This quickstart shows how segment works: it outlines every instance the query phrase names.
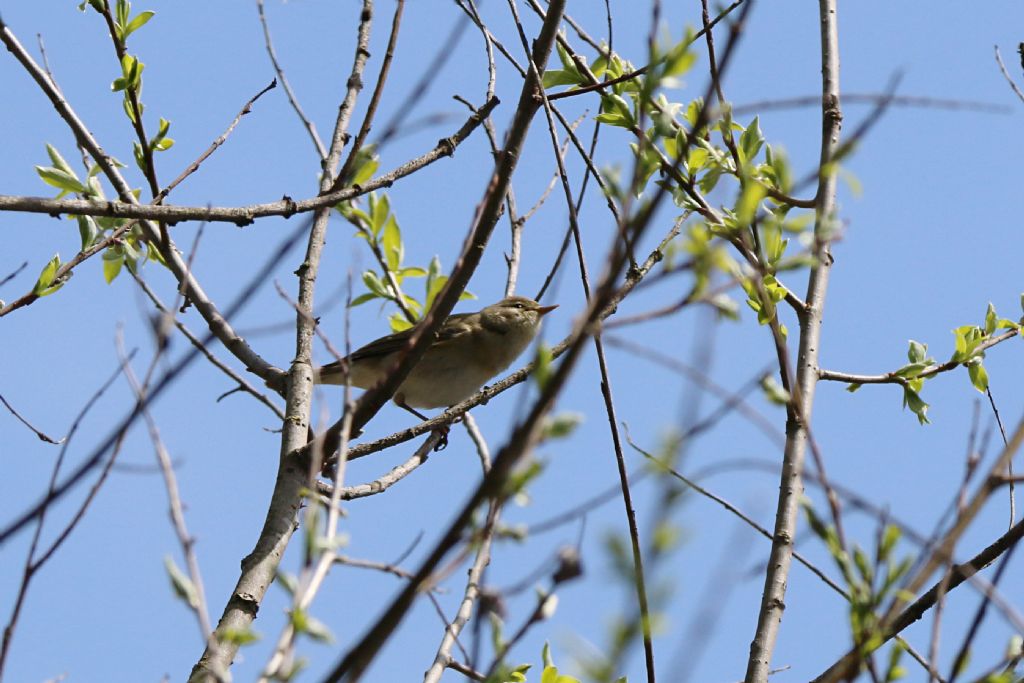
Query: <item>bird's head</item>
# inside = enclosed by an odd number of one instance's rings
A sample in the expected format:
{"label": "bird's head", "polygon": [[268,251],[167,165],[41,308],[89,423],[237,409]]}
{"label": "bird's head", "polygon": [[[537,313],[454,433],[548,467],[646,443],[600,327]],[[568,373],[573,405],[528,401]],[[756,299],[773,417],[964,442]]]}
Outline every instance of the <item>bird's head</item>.
{"label": "bird's head", "polygon": [[481,323],[486,327],[505,332],[513,330],[529,331],[532,335],[538,329],[542,317],[556,308],[558,305],[544,306],[528,298],[519,296],[513,296],[502,300],[481,310]]}

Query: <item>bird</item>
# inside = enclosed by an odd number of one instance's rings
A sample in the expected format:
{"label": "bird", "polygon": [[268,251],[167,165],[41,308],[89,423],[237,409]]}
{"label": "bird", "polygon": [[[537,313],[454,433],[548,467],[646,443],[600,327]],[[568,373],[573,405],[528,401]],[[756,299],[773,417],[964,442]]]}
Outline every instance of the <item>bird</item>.
{"label": "bird", "polygon": [[[542,318],[558,305],[543,306],[531,299],[519,295],[503,299],[476,312],[453,314],[444,321],[436,338],[396,391],[393,399],[396,404],[423,419],[428,419],[415,409],[448,407],[464,400],[474,394],[490,379],[509,366],[531,343],[539,331]],[[346,365],[349,385],[366,390],[380,381],[394,364],[415,330],[414,327],[373,340],[342,359],[314,369],[314,383],[340,385],[346,382]]]}

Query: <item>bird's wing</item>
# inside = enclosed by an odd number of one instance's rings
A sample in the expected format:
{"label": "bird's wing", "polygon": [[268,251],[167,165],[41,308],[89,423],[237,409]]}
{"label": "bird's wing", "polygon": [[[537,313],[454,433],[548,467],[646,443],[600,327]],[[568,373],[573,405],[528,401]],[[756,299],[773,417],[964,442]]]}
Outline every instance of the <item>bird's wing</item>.
{"label": "bird's wing", "polygon": [[[416,328],[412,327],[374,340],[354,351],[349,357],[350,362],[364,359],[381,358],[399,350],[403,348]],[[434,345],[441,345],[471,333],[471,328],[465,324],[466,320],[472,313],[452,314],[445,322],[438,334],[438,337]],[[339,360],[323,366],[327,370],[340,365]]]}
{"label": "bird's wing", "polygon": [[412,334],[414,328],[410,328],[405,330],[382,337],[370,342],[362,347],[353,352],[350,356],[350,360],[356,360],[382,357],[399,350],[404,346]]}

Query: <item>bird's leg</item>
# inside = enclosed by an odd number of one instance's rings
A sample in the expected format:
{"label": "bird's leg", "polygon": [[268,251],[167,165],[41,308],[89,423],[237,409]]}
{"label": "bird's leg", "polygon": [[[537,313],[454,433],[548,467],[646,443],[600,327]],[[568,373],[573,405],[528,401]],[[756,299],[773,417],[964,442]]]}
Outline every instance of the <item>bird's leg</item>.
{"label": "bird's leg", "polygon": [[[439,442],[434,446],[433,451],[437,452],[444,449],[448,444],[449,427],[445,424],[433,430],[439,434]],[[413,414],[423,421],[431,419],[413,408],[406,403],[403,396],[400,394],[395,396],[394,401],[396,405]]]}

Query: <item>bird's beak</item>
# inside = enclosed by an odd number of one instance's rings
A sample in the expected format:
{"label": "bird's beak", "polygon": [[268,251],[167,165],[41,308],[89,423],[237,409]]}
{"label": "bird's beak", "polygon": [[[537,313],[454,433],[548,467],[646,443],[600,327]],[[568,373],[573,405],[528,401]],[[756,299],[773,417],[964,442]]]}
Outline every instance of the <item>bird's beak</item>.
{"label": "bird's beak", "polygon": [[546,314],[552,311],[558,307],[558,305],[552,305],[550,306],[541,306],[536,309],[539,315],[542,317]]}

